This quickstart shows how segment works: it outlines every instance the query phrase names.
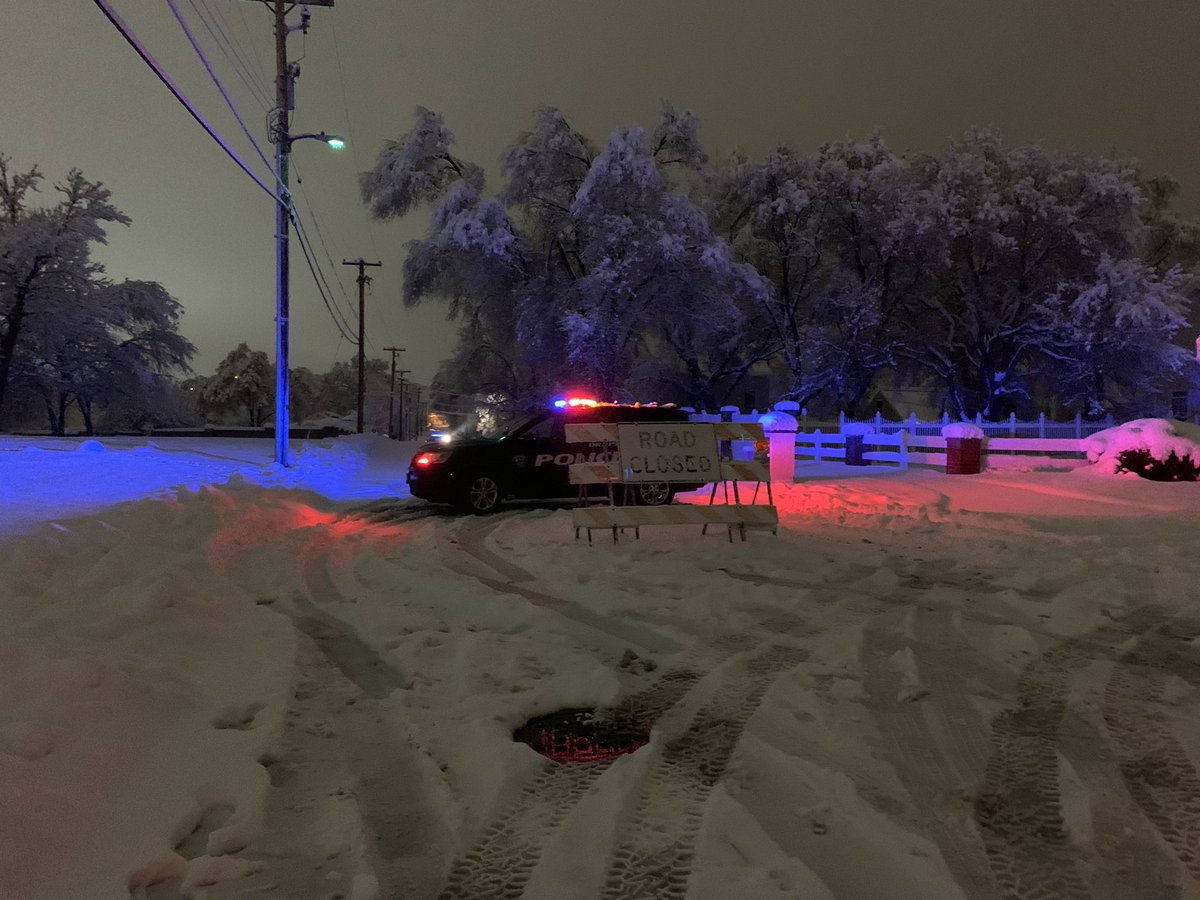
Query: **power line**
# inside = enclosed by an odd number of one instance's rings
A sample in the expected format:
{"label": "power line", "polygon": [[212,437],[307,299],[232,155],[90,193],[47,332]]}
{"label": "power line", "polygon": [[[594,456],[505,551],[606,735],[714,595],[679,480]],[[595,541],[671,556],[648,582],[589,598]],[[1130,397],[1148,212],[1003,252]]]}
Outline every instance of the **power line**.
{"label": "power line", "polygon": [[[350,107],[345,86],[345,80],[336,28],[336,19],[330,18],[330,27],[338,73],[339,85],[343,101],[342,111],[346,127],[346,135],[356,171],[362,172],[366,169],[361,163],[357,149],[357,142],[354,138],[354,131],[351,124],[349,111]],[[374,229],[368,229],[368,236],[377,257],[382,258]]]}
{"label": "power line", "polygon": [[307,244],[308,252],[312,252],[313,258],[310,268],[313,272],[317,289],[322,293],[322,298],[339,328],[344,330],[350,340],[349,333],[354,332],[349,319],[332,298],[332,290],[329,285],[327,277],[315,255],[315,251],[302,221],[297,216],[293,215],[293,220],[296,224],[298,238],[302,245],[302,250]]}
{"label": "power line", "polygon": [[204,0],[189,0],[190,4],[222,53],[232,66],[242,82],[252,94],[264,111],[270,108],[270,98],[262,82],[256,81],[247,61],[247,55],[236,38],[231,29],[227,30],[218,11],[207,5]]}
{"label": "power line", "polygon": [[[264,81],[269,83],[265,71],[257,58],[253,55],[247,54],[258,74]],[[246,19],[242,5],[237,5],[239,17],[241,21],[243,29],[249,33],[250,27]],[[271,104],[270,94],[268,92],[266,106],[269,108]],[[207,2],[207,0],[202,0],[202,2]]]}
{"label": "power line", "polygon": [[269,171],[278,176],[259,145],[246,125],[236,105],[216,74],[174,0],[166,0],[194,50],[248,139]]}
{"label": "power line", "polygon": [[[348,309],[353,310],[353,305],[343,283],[337,273],[337,269],[325,239],[324,232],[321,226],[320,219],[311,203],[302,178],[297,170],[296,180],[306,207],[311,218],[319,240],[340,291]],[[293,160],[293,170],[296,168]]]}
{"label": "power line", "polygon": [[358,344],[355,339],[343,326],[333,308],[318,276],[316,267],[308,246],[308,241],[304,235],[303,230],[298,228],[297,233],[299,243],[321,298],[343,338],[353,344]]}
{"label": "power line", "polygon": [[280,205],[286,207],[286,203],[273,189],[269,187],[250,169],[212,126],[203,117],[191,102],[175,84],[141,42],[111,7],[108,0],[92,0],[95,4],[109,20],[139,56],[152,70],[159,79],[192,116],[238,166],[251,179]]}

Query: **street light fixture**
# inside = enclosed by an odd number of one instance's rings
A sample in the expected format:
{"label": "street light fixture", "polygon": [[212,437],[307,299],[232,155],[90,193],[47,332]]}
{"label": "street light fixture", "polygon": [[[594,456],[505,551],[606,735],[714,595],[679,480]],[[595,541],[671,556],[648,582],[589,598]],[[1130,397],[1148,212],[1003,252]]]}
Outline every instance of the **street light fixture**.
{"label": "street light fixture", "polygon": [[289,136],[288,140],[293,144],[298,141],[304,139],[313,139],[325,142],[331,149],[338,150],[344,149],[346,145],[344,138],[338,135],[321,132],[316,133],[305,133]]}

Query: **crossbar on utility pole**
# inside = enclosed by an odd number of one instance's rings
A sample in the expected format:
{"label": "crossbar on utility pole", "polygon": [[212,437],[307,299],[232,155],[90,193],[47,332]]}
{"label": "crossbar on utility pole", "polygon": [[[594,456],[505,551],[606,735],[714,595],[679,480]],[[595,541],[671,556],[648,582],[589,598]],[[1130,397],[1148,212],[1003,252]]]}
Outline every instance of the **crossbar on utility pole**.
{"label": "crossbar on utility pole", "polygon": [[385,347],[383,351],[391,353],[391,371],[389,387],[389,402],[388,423],[387,427],[388,431],[388,436],[395,438],[394,421],[394,403],[396,368],[396,353],[405,352],[406,348],[398,347]]}
{"label": "crossbar on utility pole", "polygon": [[379,267],[383,264],[379,262],[370,263],[360,259],[353,261],[343,260],[343,265],[358,267],[357,281],[359,289],[358,355],[357,417],[357,433],[363,433],[364,427],[365,369],[365,286],[371,280],[364,272],[366,267]]}

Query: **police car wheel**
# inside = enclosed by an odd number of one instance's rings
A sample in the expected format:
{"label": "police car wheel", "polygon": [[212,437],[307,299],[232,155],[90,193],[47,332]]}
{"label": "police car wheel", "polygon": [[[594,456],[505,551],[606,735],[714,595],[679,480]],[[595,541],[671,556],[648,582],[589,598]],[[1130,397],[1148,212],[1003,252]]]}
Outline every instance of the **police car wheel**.
{"label": "police car wheel", "polygon": [[664,482],[642,482],[637,487],[635,493],[636,502],[641,505],[652,506],[658,506],[670,503],[673,495],[669,485]]}
{"label": "police car wheel", "polygon": [[495,479],[488,475],[476,475],[469,480],[465,487],[460,505],[464,510],[477,514],[484,514],[494,511],[499,504],[501,497],[499,485]]}

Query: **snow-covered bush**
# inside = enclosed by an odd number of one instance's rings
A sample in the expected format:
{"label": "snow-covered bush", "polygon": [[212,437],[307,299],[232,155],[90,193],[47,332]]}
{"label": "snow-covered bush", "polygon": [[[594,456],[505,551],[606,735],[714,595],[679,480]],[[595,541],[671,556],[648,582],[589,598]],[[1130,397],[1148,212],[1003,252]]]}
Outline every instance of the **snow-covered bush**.
{"label": "snow-covered bush", "polygon": [[1096,465],[1099,471],[1109,474],[1132,473],[1151,480],[1170,481],[1196,481],[1200,476],[1200,427],[1181,422],[1163,419],[1138,419],[1099,432],[1083,440],[1088,460]]}

